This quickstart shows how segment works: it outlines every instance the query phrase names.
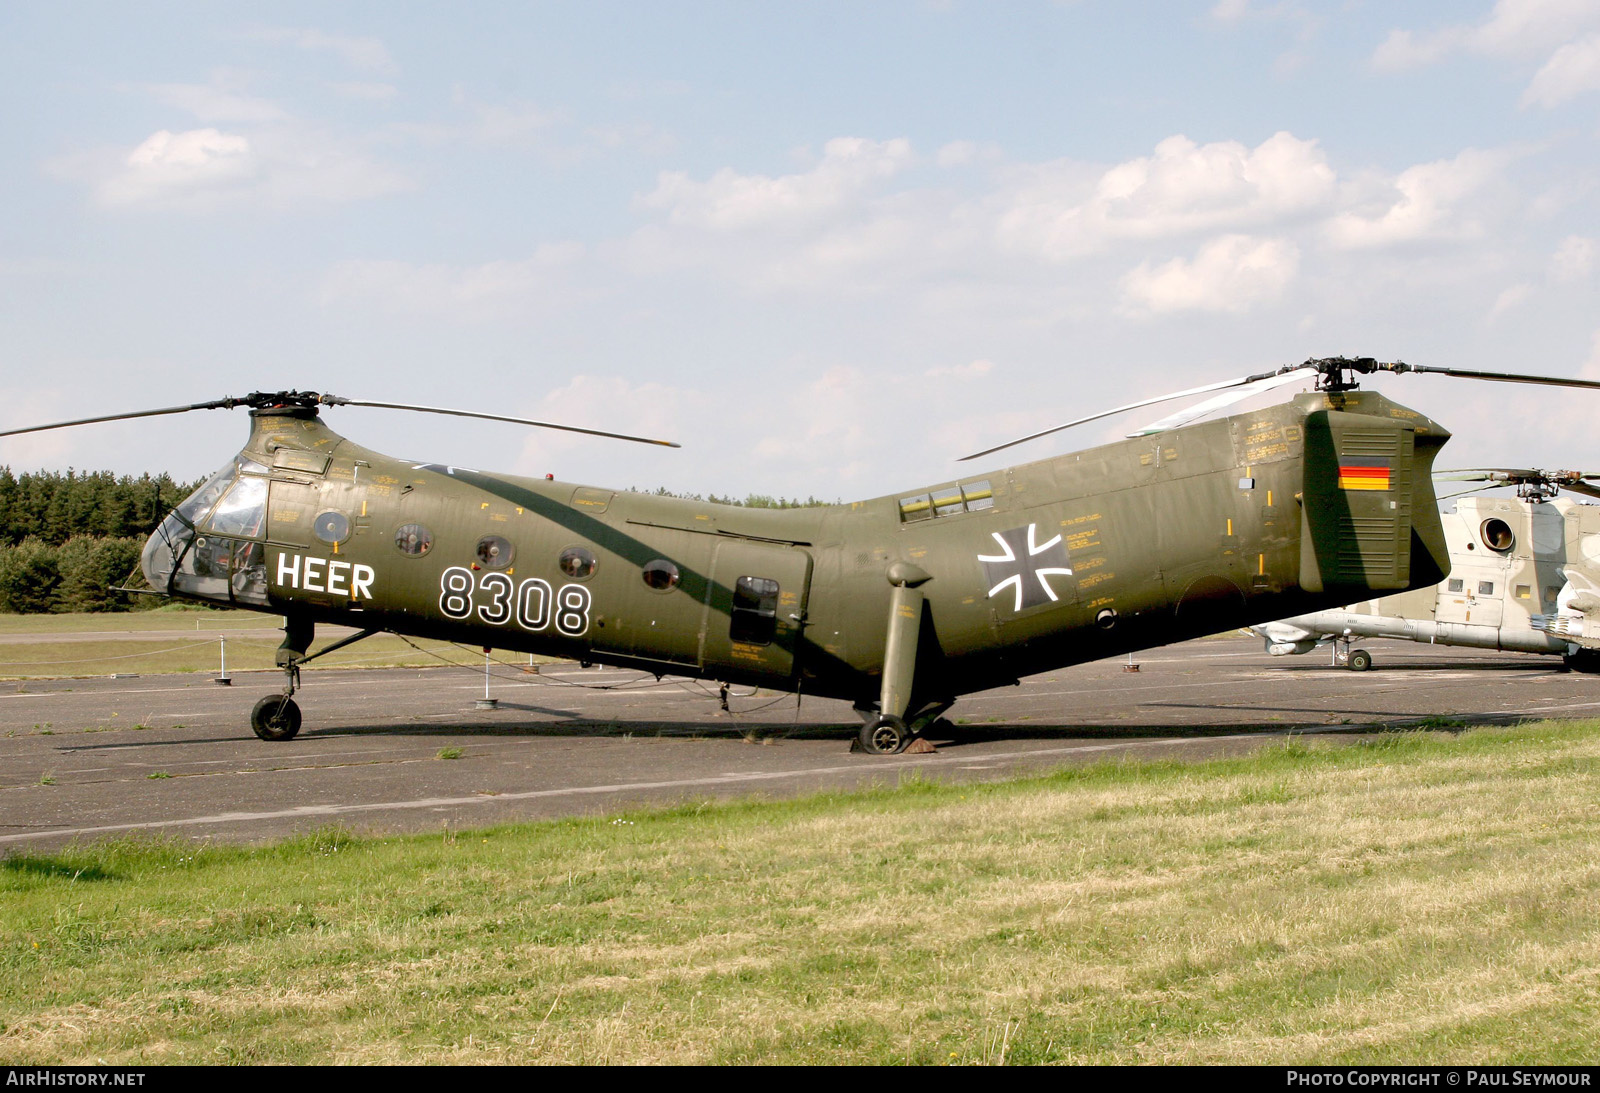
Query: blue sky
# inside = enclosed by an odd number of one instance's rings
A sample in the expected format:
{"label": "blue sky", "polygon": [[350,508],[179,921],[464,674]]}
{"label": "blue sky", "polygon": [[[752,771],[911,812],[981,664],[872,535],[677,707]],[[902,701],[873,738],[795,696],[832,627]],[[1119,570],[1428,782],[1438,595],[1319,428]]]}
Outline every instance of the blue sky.
{"label": "blue sky", "polygon": [[[953,477],[955,456],[1101,408],[1314,356],[1351,352],[1424,364],[1600,377],[1596,239],[1600,239],[1600,3],[1590,0],[1417,3],[1124,3],[1048,4],[5,4],[0,18],[0,428],[298,386],[359,398],[479,409],[664,436],[683,442],[682,452],[363,409],[330,414],[330,424],[361,443],[396,454],[610,485],[859,498]],[[1374,384],[1456,431],[1446,464],[1599,467],[1593,396],[1411,377]],[[239,447],[242,416],[214,413],[0,441],[0,463],[201,475]],[[1011,452],[1020,461],[1101,442],[1144,422],[1129,416]]]}

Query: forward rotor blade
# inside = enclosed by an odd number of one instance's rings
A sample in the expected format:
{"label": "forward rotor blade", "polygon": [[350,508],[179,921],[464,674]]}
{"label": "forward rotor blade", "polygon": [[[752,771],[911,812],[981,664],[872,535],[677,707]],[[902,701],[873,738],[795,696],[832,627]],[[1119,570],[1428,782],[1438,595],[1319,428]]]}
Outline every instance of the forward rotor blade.
{"label": "forward rotor blade", "polygon": [[680,444],[669,441],[600,430],[508,416],[417,405],[350,399],[324,394],[320,400],[326,405],[343,405],[406,410],[505,422],[566,431],[602,437],[675,448],[681,448]]}
{"label": "forward rotor blade", "polygon": [[1178,399],[1243,386],[1276,377],[1290,370],[1301,371],[1303,366],[1295,365],[1265,373],[1223,381],[1135,402],[1077,419],[962,457],[958,461],[972,460],[1076,426],[1127,411]]}
{"label": "forward rotor blade", "polygon": [[82,425],[184,413],[191,411],[223,408],[228,409],[240,404],[240,400],[232,399],[223,399],[214,401],[166,408],[102,416],[10,430],[0,431],[0,437],[25,434]]}
{"label": "forward rotor blade", "polygon": [[1547,476],[1547,472],[1533,468],[1515,468],[1496,467],[1492,468],[1463,468],[1437,472],[1434,477],[1440,477],[1444,475],[1468,474],[1493,475],[1529,478],[1539,478]]}
{"label": "forward rotor blade", "polygon": [[1600,381],[1520,374],[1490,372],[1441,367],[1409,365],[1402,362],[1376,364],[1375,370],[1403,373],[1407,372],[1440,374],[1458,378],[1467,378],[1494,381],[1600,390]]}
{"label": "forward rotor blade", "polygon": [[1125,434],[1130,438],[1151,435],[1184,425],[1202,418],[1215,411],[1234,404],[1255,395],[1293,382],[1302,381],[1318,374],[1314,369],[1299,368],[1282,374],[1253,381],[1217,397],[1179,411],[1139,430]]}

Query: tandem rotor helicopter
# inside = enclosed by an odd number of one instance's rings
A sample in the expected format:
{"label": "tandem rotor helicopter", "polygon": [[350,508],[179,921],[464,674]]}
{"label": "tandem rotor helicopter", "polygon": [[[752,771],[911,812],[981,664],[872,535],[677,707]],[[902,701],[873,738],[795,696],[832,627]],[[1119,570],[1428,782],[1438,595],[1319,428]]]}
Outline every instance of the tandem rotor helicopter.
{"label": "tandem rotor helicopter", "polygon": [[[963,695],[1011,683],[1033,673],[1438,583],[1451,563],[1431,481],[1434,456],[1450,434],[1426,416],[1357,386],[1359,374],[1425,372],[1488,380],[1600,389],[1600,382],[1460,370],[1335,356],[1128,404],[965,457],[972,459],[1075,425],[1181,397],[1215,396],[1113,444],[849,504],[789,510],[751,509],[399,460],[361,447],[327,428],[321,411],[346,404],[416,410],[523,423],[657,444],[668,443],[543,422],[289,390],[7,431],[0,436],[108,421],[247,406],[252,430],[242,450],[168,516],[144,546],[140,567],[152,590],[172,596],[284,616],[286,633],[277,655],[286,687],[256,703],[250,724],[263,740],[289,740],[300,730],[299,667],[316,656],[381,631],[850,700],[864,719],[859,741],[872,754],[896,754]],[[1196,418],[1271,387],[1309,379],[1315,390],[1258,411],[1188,425]],[[317,623],[356,627],[356,635],[310,654]]]}
{"label": "tandem rotor helicopter", "polygon": [[[1353,671],[1373,668],[1371,652],[1351,647],[1358,638],[1381,638],[1562,656],[1569,669],[1588,672],[1600,671],[1600,506],[1578,504],[1556,495],[1563,490],[1600,499],[1600,474],[1516,468],[1488,468],[1438,473],[1434,480],[1484,483],[1457,496],[1455,511],[1441,514],[1451,562],[1448,578],[1434,586],[1251,627],[1274,656],[1301,654],[1332,643],[1335,657]],[[1516,498],[1469,497],[1465,494],[1514,485]]]}

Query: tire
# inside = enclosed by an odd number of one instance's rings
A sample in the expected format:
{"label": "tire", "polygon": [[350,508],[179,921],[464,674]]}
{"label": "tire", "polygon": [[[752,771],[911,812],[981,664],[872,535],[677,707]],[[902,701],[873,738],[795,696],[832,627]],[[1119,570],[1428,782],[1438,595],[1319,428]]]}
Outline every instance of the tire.
{"label": "tire", "polygon": [[1350,653],[1347,662],[1349,670],[1357,672],[1364,672],[1371,669],[1373,661],[1371,654],[1367,650],[1359,649]]}
{"label": "tire", "polygon": [[269,695],[259,700],[251,711],[251,728],[261,740],[274,742],[291,740],[298,734],[302,723],[302,715],[298,706],[292,699],[282,695]]}
{"label": "tire", "polygon": [[1581,648],[1578,652],[1564,655],[1563,660],[1566,667],[1572,671],[1587,673],[1593,673],[1600,672],[1600,651]]}
{"label": "tire", "polygon": [[879,755],[893,755],[902,752],[909,743],[912,735],[900,718],[889,716],[880,716],[865,724],[860,732],[859,739],[863,750],[870,754]]}

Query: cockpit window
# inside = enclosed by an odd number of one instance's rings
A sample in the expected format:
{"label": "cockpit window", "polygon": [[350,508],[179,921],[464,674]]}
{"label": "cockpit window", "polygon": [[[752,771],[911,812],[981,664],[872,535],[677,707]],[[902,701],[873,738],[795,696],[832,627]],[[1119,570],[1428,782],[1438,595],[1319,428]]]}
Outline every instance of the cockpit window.
{"label": "cockpit window", "polygon": [[237,537],[253,538],[258,535],[262,525],[268,490],[268,479],[252,476],[242,476],[217,505],[208,524],[212,532]]}
{"label": "cockpit window", "polygon": [[211,508],[217,499],[237,475],[236,465],[230,463],[211,478],[174,510],[178,516],[191,526],[195,525]]}

